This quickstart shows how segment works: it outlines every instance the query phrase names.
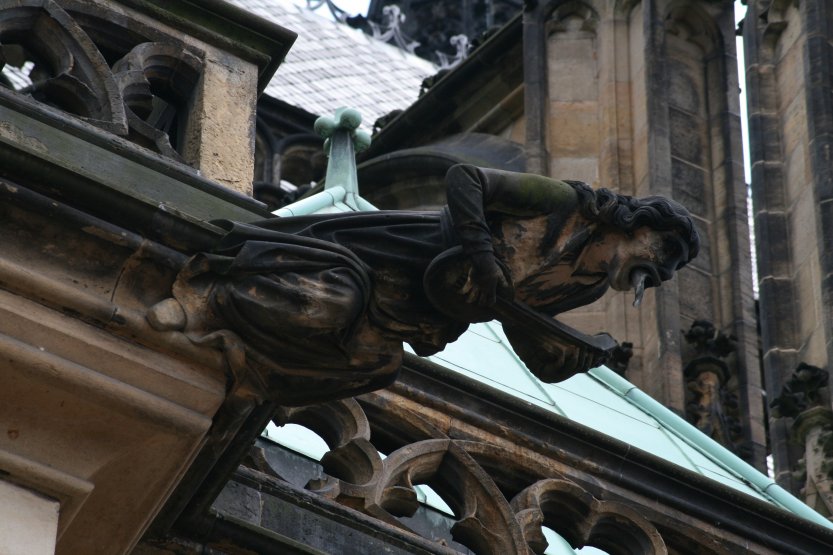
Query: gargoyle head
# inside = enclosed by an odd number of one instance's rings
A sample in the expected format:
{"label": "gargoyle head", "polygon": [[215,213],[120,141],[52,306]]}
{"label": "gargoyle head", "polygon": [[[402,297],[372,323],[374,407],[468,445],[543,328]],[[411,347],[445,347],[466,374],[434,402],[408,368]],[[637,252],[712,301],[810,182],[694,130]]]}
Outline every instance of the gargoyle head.
{"label": "gargoyle head", "polygon": [[598,245],[602,245],[599,255],[604,256],[610,286],[616,290],[626,291],[632,288],[635,293],[634,306],[638,305],[641,301],[645,288],[658,286],[670,278],[698,254],[700,245],[699,236],[689,213],[682,205],[663,197],[636,198],[615,193],[607,189],[594,190],[582,183],[570,182],[579,196],[579,208],[585,217],[598,224]]}

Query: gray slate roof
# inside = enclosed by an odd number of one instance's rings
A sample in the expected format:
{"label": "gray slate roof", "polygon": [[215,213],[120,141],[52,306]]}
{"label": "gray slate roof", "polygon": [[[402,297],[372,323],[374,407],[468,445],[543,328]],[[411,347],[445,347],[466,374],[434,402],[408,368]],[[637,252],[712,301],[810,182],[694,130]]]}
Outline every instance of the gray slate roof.
{"label": "gray slate roof", "polygon": [[365,126],[370,127],[377,118],[396,109],[405,109],[417,99],[421,81],[438,71],[431,63],[388,44],[372,39],[360,31],[338,23],[285,0],[227,0],[240,7],[298,33],[298,38],[266,89],[264,93],[317,115],[331,115],[337,107],[347,106],[356,108],[362,114]]}

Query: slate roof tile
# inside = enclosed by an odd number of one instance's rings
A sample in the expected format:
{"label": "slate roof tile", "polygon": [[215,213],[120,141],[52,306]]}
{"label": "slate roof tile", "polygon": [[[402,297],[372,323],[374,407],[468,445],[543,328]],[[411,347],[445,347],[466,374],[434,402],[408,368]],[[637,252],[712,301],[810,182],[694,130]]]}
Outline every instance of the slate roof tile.
{"label": "slate roof tile", "polygon": [[388,44],[373,39],[360,31],[338,23],[298,6],[287,5],[276,0],[228,0],[233,4],[298,33],[298,38],[266,89],[265,94],[319,115],[332,114],[337,107],[348,106],[358,109],[364,120],[364,126],[369,128],[376,119],[396,109],[405,109],[417,99],[422,80],[438,71],[431,63]]}

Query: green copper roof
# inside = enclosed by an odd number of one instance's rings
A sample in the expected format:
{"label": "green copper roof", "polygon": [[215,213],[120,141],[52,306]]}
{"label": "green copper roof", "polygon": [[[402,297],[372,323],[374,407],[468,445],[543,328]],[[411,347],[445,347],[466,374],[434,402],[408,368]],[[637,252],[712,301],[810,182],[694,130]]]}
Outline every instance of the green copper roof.
{"label": "green copper roof", "polygon": [[600,367],[557,384],[546,384],[538,380],[515,355],[498,322],[472,324],[460,339],[429,359],[435,362],[540,406],[692,471],[754,497],[769,502],[819,524],[833,528],[833,524],[778,486],[775,482],[752,467],[626,380],[605,367]]}

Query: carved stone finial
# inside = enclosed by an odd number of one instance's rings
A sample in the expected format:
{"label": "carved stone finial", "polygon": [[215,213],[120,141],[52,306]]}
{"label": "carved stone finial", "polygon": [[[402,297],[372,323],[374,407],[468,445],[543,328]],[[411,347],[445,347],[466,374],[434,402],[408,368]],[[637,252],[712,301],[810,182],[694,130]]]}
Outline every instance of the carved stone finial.
{"label": "carved stone finial", "polygon": [[449,43],[456,48],[455,55],[451,56],[439,51],[435,51],[440,63],[440,69],[449,69],[455,67],[467,57],[470,45],[468,37],[463,34],[453,35],[449,40]]}
{"label": "carved stone finial", "polygon": [[382,26],[372,21],[367,21],[371,27],[373,38],[383,42],[387,42],[391,40],[400,48],[414,55],[415,50],[420,44],[404,34],[400,26],[406,19],[399,6],[392,4],[385,6],[382,11],[384,19]]}
{"label": "carved stone finial", "polygon": [[363,119],[356,109],[342,107],[337,109],[333,117],[327,116],[320,117],[315,121],[314,128],[315,132],[325,139],[324,148],[329,158],[325,181],[325,189],[344,188],[344,202],[355,210],[364,209],[359,194],[355,154],[368,148],[371,142],[371,136],[365,131],[358,128]]}

